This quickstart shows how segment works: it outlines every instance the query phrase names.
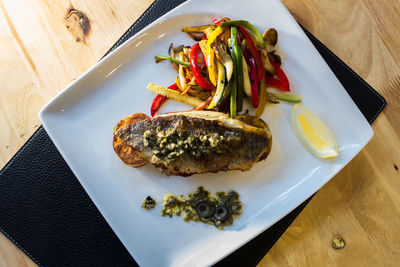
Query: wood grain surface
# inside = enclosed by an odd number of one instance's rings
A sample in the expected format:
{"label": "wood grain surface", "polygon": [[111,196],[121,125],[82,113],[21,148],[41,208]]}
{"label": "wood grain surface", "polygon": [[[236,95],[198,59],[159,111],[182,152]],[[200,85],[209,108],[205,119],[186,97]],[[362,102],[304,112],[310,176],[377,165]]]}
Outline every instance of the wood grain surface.
{"label": "wood grain surface", "polygon": [[[309,30],[387,99],[389,105],[373,124],[375,135],[366,148],[326,185],[322,188],[270,251],[260,262],[258,266],[398,266],[400,261],[400,141],[400,37],[398,27],[400,23],[400,0],[282,0],[296,19]],[[151,0],[94,0],[90,1],[10,0],[0,0],[0,136],[0,167],[4,166],[30,136],[40,125],[37,114],[42,106],[97,61],[153,1]],[[0,234],[0,266],[35,266],[33,262],[4,236]],[[333,239],[344,239],[345,247],[335,250],[332,246]],[[83,12],[90,22],[83,29],[78,26],[84,25],[81,13],[73,12],[68,16],[71,10]]]}

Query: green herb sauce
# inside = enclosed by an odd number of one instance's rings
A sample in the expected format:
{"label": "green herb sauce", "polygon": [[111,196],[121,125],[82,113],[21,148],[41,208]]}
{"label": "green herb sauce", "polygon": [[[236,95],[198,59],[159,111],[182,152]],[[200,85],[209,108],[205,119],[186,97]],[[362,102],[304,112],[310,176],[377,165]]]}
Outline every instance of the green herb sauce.
{"label": "green herb sauce", "polygon": [[168,129],[155,132],[148,130],[143,133],[143,145],[152,149],[154,155],[159,158],[162,159],[168,163],[173,161],[183,154],[187,153],[192,156],[197,157],[206,156],[215,153],[219,154],[224,152],[229,148],[225,141],[226,138],[218,133],[209,133],[201,135],[191,135],[187,133],[184,133],[178,129],[172,128],[168,128]]}
{"label": "green herb sauce", "polygon": [[213,225],[221,230],[225,227],[233,224],[234,220],[242,213],[242,203],[239,199],[239,195],[236,191],[222,192],[218,192],[214,195],[213,195],[201,186],[196,191],[189,193],[187,197],[182,196],[178,197],[171,194],[165,195],[163,201],[163,207],[161,211],[161,215],[170,217],[177,216],[183,216],[184,222],[193,221]]}
{"label": "green herb sauce", "polygon": [[148,210],[152,209],[156,206],[156,202],[151,196],[147,196],[143,201],[141,205],[141,207]]}

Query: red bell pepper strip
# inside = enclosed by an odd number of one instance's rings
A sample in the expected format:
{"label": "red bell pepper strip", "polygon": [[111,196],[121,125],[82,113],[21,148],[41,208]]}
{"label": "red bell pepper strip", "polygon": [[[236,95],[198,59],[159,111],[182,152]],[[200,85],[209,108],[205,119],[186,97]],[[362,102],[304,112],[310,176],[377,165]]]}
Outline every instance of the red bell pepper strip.
{"label": "red bell pepper strip", "polygon": [[214,18],[212,22],[218,26],[220,26],[222,24],[221,20],[220,20],[217,18],[215,18],[215,20]]}
{"label": "red bell pepper strip", "polygon": [[275,69],[276,70],[276,74],[277,78],[281,81],[283,88],[284,86],[287,90],[284,91],[290,91],[289,81],[286,75],[283,70],[282,70],[278,64],[271,60],[270,61],[272,65]]}
{"label": "red bell pepper strip", "polygon": [[[203,62],[208,72],[208,67],[209,69],[207,62],[207,60],[204,60]],[[203,58],[204,59],[206,59],[206,55],[201,51]]]}
{"label": "red bell pepper strip", "polygon": [[284,85],[284,83],[280,80],[277,79],[270,76],[265,76],[266,80],[266,84],[269,86],[271,86],[276,88],[282,91],[290,91],[290,89]]}
{"label": "red bell pepper strip", "polygon": [[250,59],[249,57],[250,76],[251,88],[252,98],[252,102],[254,108],[258,107],[259,101],[258,93],[257,78],[257,72],[255,59],[252,57]]}
{"label": "red bell pepper strip", "polygon": [[190,63],[192,72],[198,85],[207,90],[210,90],[214,88],[214,86],[204,78],[198,65],[198,53],[200,49],[199,44],[200,43],[197,43],[192,46],[190,54]]}
{"label": "red bell pepper strip", "polygon": [[[151,106],[151,116],[153,117],[157,112],[160,108],[167,98],[168,97],[166,97],[162,95],[158,94],[154,99]],[[167,88],[171,89],[175,90],[179,88],[178,87],[176,83],[175,83]]]}
{"label": "red bell pepper strip", "polygon": [[255,45],[253,40],[251,36],[247,30],[242,26],[237,26],[243,34],[244,35],[249,48],[252,55],[254,57],[257,69],[257,82],[261,82],[261,81],[264,77],[265,74],[263,65],[260,53]]}
{"label": "red bell pepper strip", "polygon": [[219,26],[223,25],[221,24],[228,21],[230,21],[230,19],[225,17],[220,19],[216,18],[211,21],[216,25]]}

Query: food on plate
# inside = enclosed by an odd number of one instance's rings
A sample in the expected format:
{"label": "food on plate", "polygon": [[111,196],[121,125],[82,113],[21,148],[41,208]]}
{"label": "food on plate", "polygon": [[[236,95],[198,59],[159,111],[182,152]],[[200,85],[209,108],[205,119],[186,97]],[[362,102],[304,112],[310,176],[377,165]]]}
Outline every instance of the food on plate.
{"label": "food on plate", "polygon": [[243,206],[238,193],[234,191],[224,192],[218,192],[213,195],[208,191],[202,187],[199,187],[196,191],[189,193],[187,197],[182,196],[180,197],[169,194],[165,195],[163,201],[163,207],[161,211],[161,215],[170,217],[177,216],[183,216],[184,222],[193,221],[213,225],[221,230],[225,227],[233,224],[234,220],[242,213],[242,206]]}
{"label": "food on plate", "polygon": [[[148,162],[140,156],[137,152],[124,141],[114,134],[113,137],[113,148],[116,153],[125,164],[135,167],[139,167],[144,165]],[[137,122],[147,118],[148,116],[140,113],[135,116],[130,116],[123,119],[116,125],[114,129],[114,133],[127,125]]]}
{"label": "food on plate", "polygon": [[[213,20],[214,24],[185,27],[181,29],[197,42],[192,46],[176,45],[171,44],[168,50],[168,56],[155,56],[155,62],[170,61],[172,66],[178,73],[175,82],[167,88],[150,82],[147,88],[157,94],[151,106],[151,118],[141,113],[134,114],[120,121],[114,129],[113,145],[116,154],[127,164],[136,168],[150,162],[167,175],[189,176],[198,173],[238,170],[250,170],[254,163],[266,158],[270,152],[272,140],[271,133],[266,123],[261,118],[267,103],[277,103],[281,101],[296,103],[303,101],[300,95],[286,93],[291,91],[289,80],[281,66],[281,58],[278,54],[278,31],[270,27],[261,35],[257,28],[248,21],[223,18],[219,20]],[[311,152],[322,158],[337,156],[337,143],[328,128],[316,117],[295,106],[292,116],[293,127],[300,139]],[[193,111],[179,112],[155,116],[166,99],[172,99],[194,107]],[[249,115],[249,110],[241,114],[244,109],[244,100],[247,95],[255,116]],[[280,92],[267,91],[267,88],[274,88]]]}
{"label": "food on plate", "polygon": [[319,117],[306,107],[297,104],[293,106],[291,114],[291,122],[296,134],[300,140],[308,150],[316,156],[322,158],[330,158],[338,156],[338,145],[336,140],[334,136],[330,130],[327,126]]}
{"label": "food on plate", "polygon": [[153,209],[156,205],[156,201],[150,196],[147,196],[143,201],[141,207],[147,210]]}
{"label": "food on plate", "polygon": [[273,47],[277,44],[278,38],[278,34],[275,28],[269,28],[264,32],[262,36],[264,41],[267,44],[265,45],[269,45]]}
{"label": "food on plate", "polygon": [[155,56],[156,63],[167,60],[171,62],[171,66],[177,71],[177,77],[168,89],[153,83],[148,84],[148,89],[158,94],[151,105],[151,113],[153,117],[168,98],[193,106],[197,110],[212,110],[231,114],[231,118],[235,118],[244,108],[244,102],[247,96],[252,107],[257,109],[256,116],[261,116],[263,112],[267,102],[279,103],[278,96],[274,96],[274,92],[266,92],[267,88],[273,88],[286,94],[280,93],[281,100],[285,101],[294,97],[301,100],[299,96],[286,93],[291,91],[289,81],[281,66],[281,59],[279,55],[278,40],[278,31],[272,28],[267,29],[262,36],[257,28],[249,22],[244,20],[232,20],[228,18],[215,19],[213,24],[185,27],[181,29],[197,42],[190,46],[183,45],[175,46],[172,43],[168,49],[168,56]]}
{"label": "food on plate", "polygon": [[178,112],[161,115],[152,118],[140,113],[134,114],[124,119],[115,127],[114,136],[114,149],[120,158],[127,164],[136,167],[143,165],[147,162],[151,163],[167,175],[189,176],[197,173],[201,173],[234,170],[250,170],[254,163],[265,159],[271,150],[272,138],[268,125],[258,117],[246,115],[238,115],[234,120],[224,113],[211,111],[188,111],[186,112]]}

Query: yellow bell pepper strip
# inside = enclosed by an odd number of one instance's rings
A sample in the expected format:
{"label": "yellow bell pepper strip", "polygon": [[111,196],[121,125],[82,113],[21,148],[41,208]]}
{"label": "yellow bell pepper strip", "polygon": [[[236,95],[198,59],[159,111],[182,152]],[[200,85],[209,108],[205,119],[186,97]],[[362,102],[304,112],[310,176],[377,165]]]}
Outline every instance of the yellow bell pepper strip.
{"label": "yellow bell pepper strip", "polygon": [[216,27],[216,25],[212,24],[208,25],[203,25],[199,26],[185,27],[180,30],[183,32],[192,33],[205,32],[208,28],[215,29]]}
{"label": "yellow bell pepper strip", "polygon": [[159,62],[164,60],[168,60],[177,64],[185,66],[189,68],[191,67],[190,64],[191,63],[181,61],[177,59],[173,58],[170,56],[155,56],[155,59],[156,63],[160,63]]}
{"label": "yellow bell pepper strip", "polygon": [[223,64],[218,61],[218,75],[217,88],[215,93],[210,103],[207,108],[207,109],[211,109],[216,107],[218,105],[222,98],[225,88],[225,69],[223,65]]}
{"label": "yellow bell pepper strip", "polygon": [[212,28],[208,28],[204,31],[205,37],[205,39],[209,39],[208,38],[213,31],[213,29]]}
{"label": "yellow bell pepper strip", "polygon": [[211,46],[212,44],[217,38],[225,29],[226,28],[218,26],[215,30],[211,32],[212,33],[208,36],[207,43],[207,49],[211,49]]}
{"label": "yellow bell pepper strip", "polygon": [[260,53],[259,52],[253,41],[253,40],[249,33],[244,27],[240,26],[238,26],[238,27],[243,34],[248,45],[248,47],[256,63],[257,71],[257,82],[261,82],[265,74],[264,68]]}
{"label": "yellow bell pepper strip", "polygon": [[[162,95],[158,94],[154,99],[151,106],[151,116],[154,117],[154,116],[160,108],[162,105],[168,98]],[[178,87],[176,83],[172,85],[167,88],[170,89],[174,90],[178,89]]]}
{"label": "yellow bell pepper strip", "polygon": [[263,114],[266,105],[267,99],[266,82],[266,77],[268,77],[269,76],[264,76],[264,79],[261,81],[260,86],[259,104],[257,109],[256,112],[256,116],[259,117]]}
{"label": "yellow bell pepper strip", "polygon": [[177,91],[172,90],[153,83],[149,83],[146,88],[156,93],[167,97],[180,102],[187,104],[191,106],[196,107],[203,103],[203,101],[197,98],[189,96],[190,95],[183,95]]}
{"label": "yellow bell pepper strip", "polygon": [[178,75],[175,80],[175,82],[177,86],[180,91],[184,91],[184,90],[181,86],[180,80]]}
{"label": "yellow bell pepper strip", "polygon": [[231,54],[233,59],[234,65],[234,69],[237,86],[236,111],[240,112],[242,110],[244,93],[243,69],[242,60],[242,52],[240,47],[237,42],[237,28],[235,27],[231,27]]}
{"label": "yellow bell pepper strip", "polygon": [[251,32],[255,39],[257,43],[260,47],[265,48],[266,46],[264,40],[256,27],[249,22],[244,20],[233,20],[231,21],[227,21],[222,23],[221,25],[222,27],[237,26],[241,26],[247,29]]}
{"label": "yellow bell pepper strip", "polygon": [[231,58],[228,54],[225,49],[225,46],[221,45],[217,45],[216,47],[215,45],[215,53],[217,58],[225,67],[227,80],[230,81],[231,78],[233,73],[233,62]]}
{"label": "yellow bell pepper strip", "polygon": [[[204,63],[207,68],[209,76],[210,81],[212,82],[214,86],[217,85],[216,78],[216,71],[217,71],[215,67],[215,60],[214,56],[212,56],[212,61],[214,64],[208,65],[210,64],[206,61],[208,60],[204,60]],[[199,45],[204,59],[206,59],[211,56],[209,55],[211,54],[206,54],[208,53],[207,48],[207,38],[205,35],[205,38],[199,42]],[[213,83],[212,79],[216,80],[215,81],[215,83]]]}
{"label": "yellow bell pepper strip", "polygon": [[[207,48],[206,41],[207,43],[207,38],[204,39],[200,41],[199,42],[199,46],[202,53],[204,59],[206,59],[206,54]],[[204,63],[208,71],[208,67],[207,60],[204,60]]]}
{"label": "yellow bell pepper strip", "polygon": [[[205,35],[205,40],[200,41],[200,45],[206,64],[208,70],[209,78],[212,84],[215,86],[217,85],[217,70],[215,62],[215,55],[214,51],[211,47],[211,45],[215,40],[221,32],[220,28],[216,31],[211,29],[212,28],[208,28],[204,31]],[[212,38],[212,42],[210,42],[209,43],[210,38]]]}
{"label": "yellow bell pepper strip", "polygon": [[211,90],[215,87],[205,79],[202,74],[199,66],[198,65],[198,54],[200,49],[199,44],[200,43],[197,43],[192,46],[190,56],[190,64],[193,75],[195,78],[198,85],[207,90]]}
{"label": "yellow bell pepper strip", "polygon": [[217,84],[217,71],[215,61],[215,54],[213,49],[211,49],[206,51],[206,58],[208,69],[209,78],[211,82],[214,86]]}
{"label": "yellow bell pepper strip", "polygon": [[215,30],[210,33],[207,39],[206,46],[206,56],[209,74],[210,81],[215,85],[217,84],[216,77],[217,76],[214,59],[214,51],[211,46],[215,41],[220,34],[225,30],[225,28],[218,26]]}

